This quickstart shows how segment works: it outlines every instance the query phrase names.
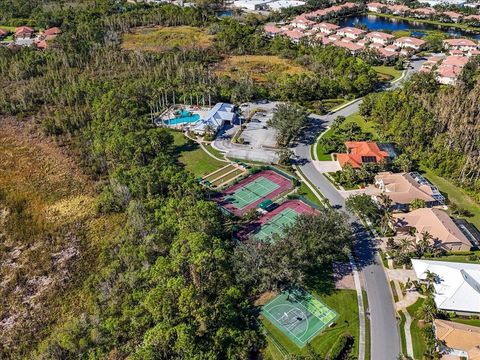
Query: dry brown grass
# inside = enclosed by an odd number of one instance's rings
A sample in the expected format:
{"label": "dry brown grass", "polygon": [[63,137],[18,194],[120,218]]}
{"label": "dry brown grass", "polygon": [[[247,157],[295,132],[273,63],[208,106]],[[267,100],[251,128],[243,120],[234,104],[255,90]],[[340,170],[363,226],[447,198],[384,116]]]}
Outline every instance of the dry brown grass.
{"label": "dry brown grass", "polygon": [[49,328],[61,320],[64,311],[81,311],[82,302],[78,302],[83,279],[95,270],[97,254],[102,246],[110,241],[121,228],[124,222],[123,215],[97,216],[95,209],[95,184],[85,176],[67,151],[41,135],[33,124],[0,117],[0,329],[0,358],[4,347],[15,352],[14,345],[33,346]]}
{"label": "dry brown grass", "polygon": [[292,75],[309,72],[304,67],[295,64],[290,60],[284,59],[277,56],[265,55],[245,55],[243,56],[233,56],[225,58],[217,67],[215,73],[220,76],[227,76],[233,79],[238,80],[244,78],[249,78],[258,83],[263,83],[277,78],[286,74]]}
{"label": "dry brown grass", "polygon": [[164,52],[174,48],[187,49],[200,48],[202,49],[210,47],[213,43],[214,36],[207,34],[205,29],[187,26],[179,26],[175,27],[141,27],[132,29],[130,33],[123,34],[122,48],[126,50],[146,51],[155,52]]}

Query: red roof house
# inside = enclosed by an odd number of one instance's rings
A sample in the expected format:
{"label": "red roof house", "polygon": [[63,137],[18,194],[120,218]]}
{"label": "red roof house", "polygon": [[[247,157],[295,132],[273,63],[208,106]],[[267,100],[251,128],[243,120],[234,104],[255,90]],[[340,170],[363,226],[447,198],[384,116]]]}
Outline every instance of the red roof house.
{"label": "red roof house", "polygon": [[0,40],[4,38],[9,35],[10,32],[8,30],[0,28]]}
{"label": "red roof house", "polygon": [[368,141],[351,141],[345,143],[347,149],[347,153],[341,153],[337,154],[337,160],[342,168],[348,163],[354,168],[359,168],[365,163],[377,163],[389,158],[389,153],[380,149],[376,142]]}
{"label": "red roof house", "polygon": [[20,38],[29,38],[33,35],[34,31],[34,29],[30,27],[26,26],[20,26],[22,27],[17,27],[15,31],[15,37]]}

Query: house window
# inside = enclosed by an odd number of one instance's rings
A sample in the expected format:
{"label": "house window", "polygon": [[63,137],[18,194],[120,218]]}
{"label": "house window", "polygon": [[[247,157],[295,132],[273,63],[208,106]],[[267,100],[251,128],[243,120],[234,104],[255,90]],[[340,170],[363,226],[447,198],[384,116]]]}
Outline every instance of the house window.
{"label": "house window", "polygon": [[362,163],[375,163],[376,161],[376,157],[374,156],[362,156]]}

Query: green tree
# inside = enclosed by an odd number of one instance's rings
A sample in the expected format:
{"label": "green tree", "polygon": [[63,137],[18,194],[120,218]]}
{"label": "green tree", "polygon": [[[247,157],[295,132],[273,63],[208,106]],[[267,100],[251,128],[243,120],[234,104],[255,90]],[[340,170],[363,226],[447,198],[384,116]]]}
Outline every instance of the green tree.
{"label": "green tree", "polygon": [[267,125],[272,127],[277,130],[277,143],[281,146],[287,146],[291,140],[295,138],[303,127],[307,124],[308,113],[304,108],[291,104],[279,104],[275,110],[272,118],[268,120]]}
{"label": "green tree", "polygon": [[426,208],[427,206],[425,200],[419,199],[414,199],[410,205],[410,207],[409,205],[410,210],[414,210],[422,208]]}

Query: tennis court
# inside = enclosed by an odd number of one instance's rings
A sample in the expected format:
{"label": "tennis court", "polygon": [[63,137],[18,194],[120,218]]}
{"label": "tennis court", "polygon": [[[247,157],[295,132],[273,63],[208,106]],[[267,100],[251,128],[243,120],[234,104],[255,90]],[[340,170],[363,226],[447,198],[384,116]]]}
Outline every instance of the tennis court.
{"label": "tennis court", "polygon": [[315,298],[309,293],[301,289],[290,292],[283,292],[268,303],[262,309],[262,313],[264,317],[274,325],[290,340],[298,346],[302,348],[324,329],[336,319],[337,314],[323,303]]}
{"label": "tennis court", "polygon": [[298,216],[303,213],[308,213],[313,214],[316,210],[299,200],[290,200],[281,204],[278,208],[267,214],[260,219],[261,224],[253,233],[253,237],[257,240],[263,242],[272,241],[273,234],[281,235],[285,230],[285,228],[294,224]]}
{"label": "tennis court", "polygon": [[263,170],[246,178],[235,185],[226,189],[220,203],[224,208],[237,215],[240,216],[247,212],[248,210],[256,208],[260,203],[266,199],[272,200],[281,194],[292,188],[293,184],[290,180],[271,170]]}
{"label": "tennis court", "polygon": [[241,209],[248,205],[257,201],[263,198],[272,192],[279,188],[279,185],[263,177],[260,177],[251,182],[247,184],[243,187],[234,192],[228,199],[236,208]]}

